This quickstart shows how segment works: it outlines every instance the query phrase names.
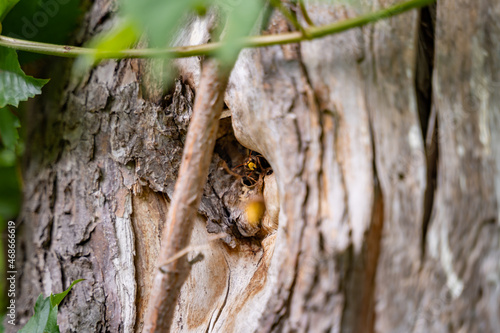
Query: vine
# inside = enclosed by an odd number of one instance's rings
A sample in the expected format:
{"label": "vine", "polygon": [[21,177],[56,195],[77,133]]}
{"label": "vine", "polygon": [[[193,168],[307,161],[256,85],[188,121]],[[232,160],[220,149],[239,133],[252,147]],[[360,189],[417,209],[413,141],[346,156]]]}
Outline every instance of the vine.
{"label": "vine", "polygon": [[[28,51],[47,55],[65,57],[91,56],[97,53],[101,59],[117,58],[151,58],[162,57],[181,58],[197,56],[208,56],[215,55],[223,46],[225,42],[215,42],[198,45],[173,47],[169,48],[129,49],[109,51],[90,48],[35,42],[4,36],[0,36],[0,45],[22,51]],[[303,27],[295,20],[291,24],[300,26],[299,31],[277,34],[245,37],[236,42],[243,48],[254,48],[293,43],[323,37],[366,25],[403,13],[410,10],[427,6],[437,0],[412,0],[396,4],[387,8],[367,14],[326,25]],[[311,21],[306,11],[304,17]]]}

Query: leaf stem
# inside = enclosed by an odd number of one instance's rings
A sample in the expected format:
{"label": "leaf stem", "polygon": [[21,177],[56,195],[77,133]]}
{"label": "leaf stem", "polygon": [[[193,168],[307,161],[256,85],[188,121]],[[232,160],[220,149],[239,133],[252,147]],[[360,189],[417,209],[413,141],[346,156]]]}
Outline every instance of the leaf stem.
{"label": "leaf stem", "polygon": [[304,0],[298,0],[298,3],[304,19],[310,27],[315,25],[309,15],[306,9],[304,2]]}
{"label": "leaf stem", "polygon": [[281,1],[282,0],[270,0],[270,4],[281,12],[285,17],[296,29],[300,31],[305,38],[309,39],[311,38],[307,30],[299,23],[297,19],[288,8],[285,7]]}
{"label": "leaf stem", "polygon": [[[18,50],[63,57],[77,57],[83,55],[90,55],[105,59],[114,58],[118,59],[123,58],[151,58],[167,56],[174,58],[183,58],[187,57],[212,55],[223,46],[221,42],[216,42],[205,44],[189,46],[184,46],[160,49],[129,49],[118,51],[99,51],[89,48],[44,43],[28,41],[4,36],[0,36],[0,45]],[[265,47],[267,46],[296,43],[309,39],[316,39],[373,23],[379,20],[391,17],[413,9],[423,7],[435,2],[437,0],[410,0],[378,11],[326,25],[303,28],[305,33],[298,31],[279,34],[247,37],[243,39],[241,45],[245,48]]]}

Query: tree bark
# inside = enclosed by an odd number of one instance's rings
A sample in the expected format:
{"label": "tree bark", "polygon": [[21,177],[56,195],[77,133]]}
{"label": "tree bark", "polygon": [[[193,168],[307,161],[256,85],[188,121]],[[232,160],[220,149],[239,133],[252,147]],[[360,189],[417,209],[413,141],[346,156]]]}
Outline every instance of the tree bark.
{"label": "tree bark", "polygon": [[[192,267],[173,312],[172,332],[500,332],[500,218],[500,58],[500,4],[490,0],[441,0],[435,6],[402,14],[373,25],[298,44],[243,50],[231,75],[225,97],[227,109],[221,121],[212,164],[191,236],[191,245],[207,245],[187,255]],[[25,117],[27,150],[24,166],[24,204],[19,223],[20,259],[18,311],[21,325],[27,321],[38,293],[62,292],[75,279],[84,278],[61,305],[59,319],[62,332],[141,332],[152,283],[162,229],[170,227],[165,224],[199,79],[201,62],[197,57],[175,61],[180,73],[166,93],[150,82],[146,73],[150,62],[141,60],[105,61],[79,80],[72,75],[69,62],[52,66],[52,83]],[[391,0],[367,0],[353,3],[305,2],[309,15],[316,25],[342,20],[395,3]],[[258,186],[249,187],[222,168],[223,162],[232,168],[246,161],[247,148],[262,155],[272,167]],[[90,9],[75,43],[81,42],[112,23],[112,1],[97,0]],[[209,39],[206,19],[194,19],[180,34],[179,43],[201,44]],[[261,197],[267,207],[260,225],[249,223],[246,206]],[[278,14],[273,14],[267,33],[285,32],[293,28]],[[227,232],[225,239],[208,242],[211,233]]]}

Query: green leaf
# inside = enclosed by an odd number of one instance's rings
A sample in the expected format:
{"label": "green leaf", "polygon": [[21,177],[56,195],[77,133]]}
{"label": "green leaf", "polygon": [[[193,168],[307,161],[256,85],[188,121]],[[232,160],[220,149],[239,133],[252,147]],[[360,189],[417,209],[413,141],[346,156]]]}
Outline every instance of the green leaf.
{"label": "green leaf", "polygon": [[57,323],[58,306],[56,305],[55,307],[51,308],[49,314],[46,325],[45,324],[44,332],[53,333],[60,333],[59,327]]}
{"label": "green leaf", "polygon": [[35,305],[34,314],[23,328],[18,332],[23,333],[60,333],[57,321],[58,306],[74,285],[84,280],[85,279],[80,279],[74,281],[67,290],[61,293],[53,295],[51,293],[50,297],[45,298],[44,299],[42,293],[38,298]]}
{"label": "green leaf", "polygon": [[123,11],[124,15],[134,22],[144,31],[146,31],[153,47],[163,47],[169,44],[174,36],[175,30],[189,12],[199,9],[201,0],[145,0],[141,1],[133,0],[123,0]]}
{"label": "green leaf", "polygon": [[[140,1],[134,0],[122,0],[121,14],[124,19],[134,23],[134,25],[139,31],[138,36],[145,32],[148,39],[149,47],[156,48],[161,48],[173,45],[174,38],[181,24],[190,18],[190,14],[204,15],[209,7],[215,0],[144,0]],[[160,59],[154,59],[152,63],[151,79],[157,83],[164,83],[166,88],[167,83],[170,79],[171,69],[168,63],[169,57],[167,56]]]}
{"label": "green leaf", "polygon": [[16,52],[12,49],[0,47],[0,108],[2,108],[9,104],[17,107],[20,101],[24,101],[31,97],[41,93],[41,88],[49,81],[42,79],[36,79],[30,76],[25,75],[20,66],[18,61]]}
{"label": "green leaf", "polygon": [[135,24],[128,18],[124,18],[110,30],[100,34],[92,39],[89,43],[89,47],[95,50],[94,54],[79,57],[75,65],[78,74],[82,74],[87,71],[100,60],[102,59],[101,53],[117,52],[130,47],[135,43],[136,43],[139,37],[139,30]]}
{"label": "green leaf", "polygon": [[61,302],[70,291],[71,290],[73,286],[82,281],[84,281],[84,279],[80,279],[73,281],[71,285],[63,292],[58,294],[53,295],[51,294],[50,298],[51,306],[54,307],[60,304]]}
{"label": "green leaf", "polygon": [[59,327],[57,323],[57,319],[58,307],[51,307],[49,298],[48,297],[44,299],[41,293],[37,300],[35,307],[35,312],[28,322],[18,333],[59,333]]}
{"label": "green leaf", "polygon": [[18,118],[7,108],[9,107],[0,108],[0,135],[1,141],[6,148],[12,151],[14,151],[19,138],[17,128],[21,127],[20,126],[20,122]]}
{"label": "green leaf", "polygon": [[[44,299],[42,294],[40,294],[36,302],[34,310],[34,315],[30,318],[28,322],[18,333],[45,333],[46,331],[45,329],[49,320],[51,313],[51,309],[50,300],[48,297]],[[56,314],[57,317],[57,311]]]}
{"label": "green leaf", "polygon": [[226,41],[225,46],[221,48],[217,54],[222,63],[227,63],[232,64],[239,53],[242,45],[238,45],[238,41],[243,37],[249,34],[254,26],[261,11],[264,7],[264,2],[260,0],[245,1],[247,0],[240,1],[233,7],[228,6],[224,0],[217,0],[222,8],[225,9],[227,17],[227,22],[224,31],[223,41]]}
{"label": "green leaf", "polygon": [[14,6],[16,4],[20,1],[18,0],[0,0],[0,22],[3,21],[3,20],[8,13]]}
{"label": "green leaf", "polygon": [[95,40],[92,46],[97,50],[97,56],[99,56],[99,52],[119,51],[130,47],[138,40],[139,36],[139,30],[133,22],[129,20],[122,20],[119,24],[115,25],[111,30],[100,36]]}

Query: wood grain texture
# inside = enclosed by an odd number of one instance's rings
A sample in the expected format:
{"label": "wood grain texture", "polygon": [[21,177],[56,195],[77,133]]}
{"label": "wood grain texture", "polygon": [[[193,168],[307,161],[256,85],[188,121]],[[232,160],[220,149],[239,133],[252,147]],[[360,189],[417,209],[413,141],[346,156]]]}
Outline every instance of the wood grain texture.
{"label": "wood grain texture", "polygon": [[[438,117],[439,158],[436,203],[430,223],[427,247],[429,256],[425,266],[426,279],[423,288],[424,296],[420,305],[421,313],[417,320],[420,331],[440,331],[447,329],[454,331],[475,331],[494,332],[500,329],[499,315],[499,242],[500,230],[498,197],[499,189],[498,171],[499,97],[498,82],[500,71],[499,51],[500,29],[496,23],[500,14],[500,4],[483,1],[443,1],[437,5],[436,36],[436,60],[433,91]],[[434,318],[447,318],[447,325],[437,322]],[[463,26],[459,21],[468,23]]]}

